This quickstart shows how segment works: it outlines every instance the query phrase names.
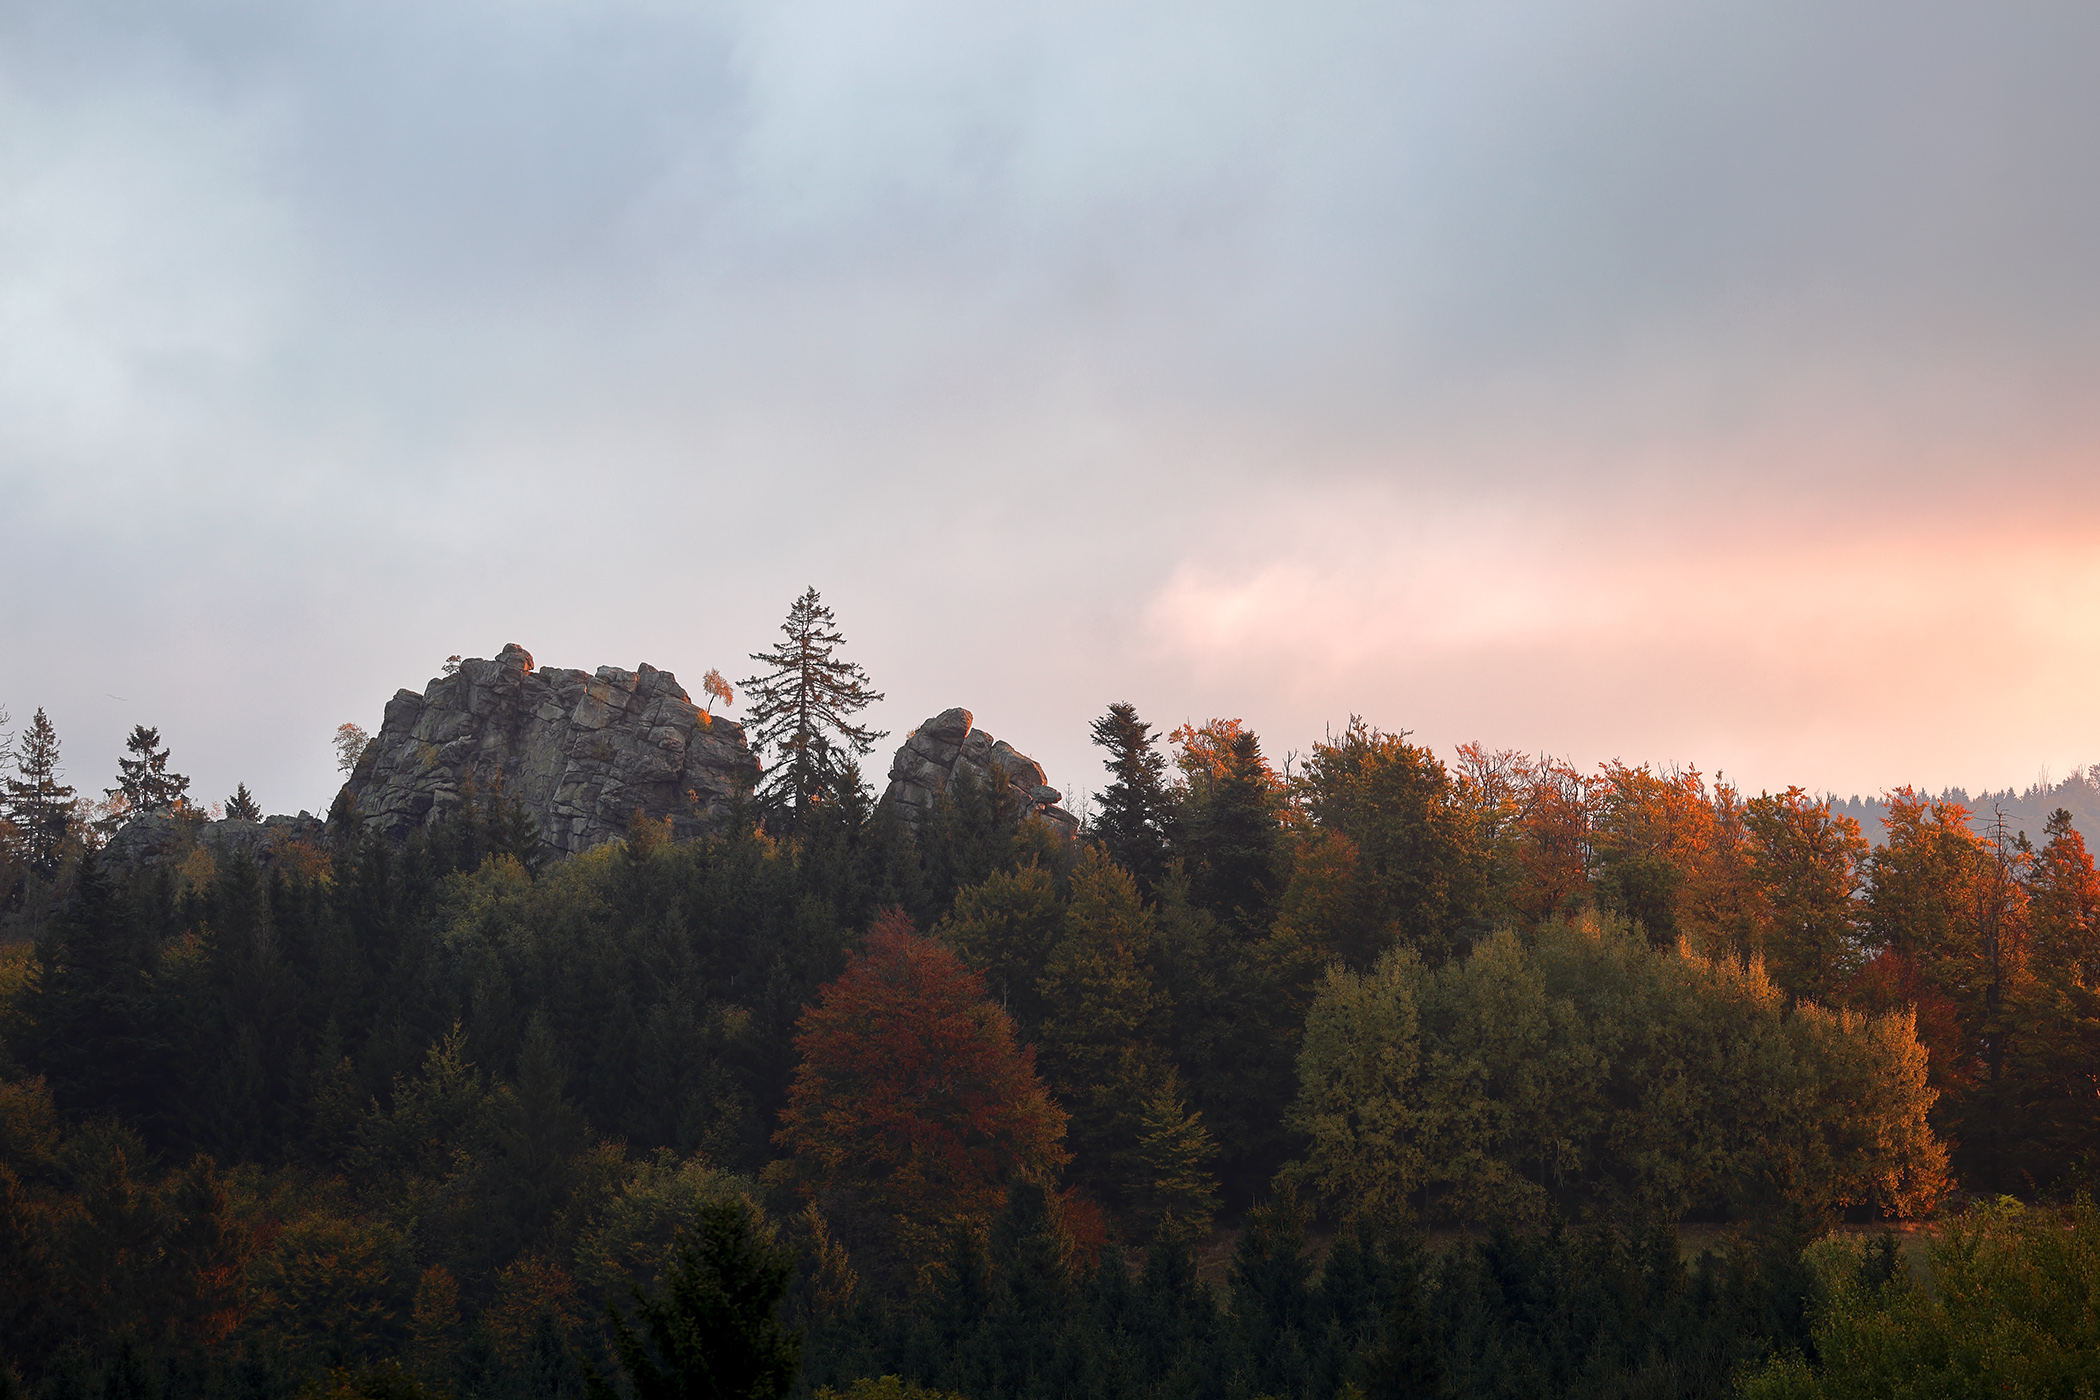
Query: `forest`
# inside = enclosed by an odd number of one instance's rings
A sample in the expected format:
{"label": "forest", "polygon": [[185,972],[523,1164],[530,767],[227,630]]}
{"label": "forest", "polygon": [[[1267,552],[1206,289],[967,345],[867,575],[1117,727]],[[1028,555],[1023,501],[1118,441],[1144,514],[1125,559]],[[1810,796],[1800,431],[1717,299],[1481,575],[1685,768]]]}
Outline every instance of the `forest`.
{"label": "forest", "polygon": [[[1334,1397],[2091,1394],[2100,1380],[2100,1222],[2087,1198],[2100,1149],[2100,876],[2068,812],[2030,833],[1904,789],[1887,795],[1881,840],[1804,788],[1750,795],[1689,769],[1567,762],[1466,744],[1447,757],[1357,719],[1282,766],[1233,718],[1161,732],[1121,702],[1091,721],[1106,780],[1076,840],[1020,815],[999,784],[958,783],[916,829],[877,802],[856,761],[879,735],[795,730],[779,669],[744,683],[770,776],[714,835],[682,843],[643,817],[619,841],[547,864],[525,812],[475,793],[402,847],[372,836],[342,799],[322,841],[259,869],[206,852],[128,873],[98,855],[126,809],[207,818],[143,726],[103,804],[62,786],[57,735],[40,710],[12,743],[0,872],[0,1397],[355,1396]],[[873,693],[843,665],[829,673],[849,712]],[[821,608],[788,641],[835,649]]]}

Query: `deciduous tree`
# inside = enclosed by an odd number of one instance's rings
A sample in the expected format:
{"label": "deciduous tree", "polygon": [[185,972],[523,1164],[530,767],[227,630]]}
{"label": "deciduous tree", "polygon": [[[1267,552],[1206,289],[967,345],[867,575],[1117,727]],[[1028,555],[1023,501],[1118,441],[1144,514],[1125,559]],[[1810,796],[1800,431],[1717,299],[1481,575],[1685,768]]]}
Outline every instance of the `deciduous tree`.
{"label": "deciduous tree", "polygon": [[985,996],[984,980],[939,940],[916,933],[904,916],[894,911],[878,921],[842,976],[825,986],[797,1023],[795,1043],[800,1055],[775,1141],[793,1155],[786,1177],[821,1200],[826,1216],[884,1255],[892,1281],[901,1262],[909,1279],[935,1259],[946,1231],[959,1223],[982,1226],[996,1210],[1013,1178],[1047,1179],[1069,1160],[1062,1143],[1066,1117],[1036,1078],[1033,1049],[1016,1046],[1011,1018]]}

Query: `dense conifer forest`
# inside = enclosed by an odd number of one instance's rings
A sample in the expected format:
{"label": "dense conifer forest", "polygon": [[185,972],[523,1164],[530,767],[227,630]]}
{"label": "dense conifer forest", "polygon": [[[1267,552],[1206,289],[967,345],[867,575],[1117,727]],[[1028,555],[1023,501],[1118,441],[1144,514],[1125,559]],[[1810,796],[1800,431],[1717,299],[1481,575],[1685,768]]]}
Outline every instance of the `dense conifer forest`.
{"label": "dense conifer forest", "polygon": [[[845,745],[789,796],[758,794],[714,836],[683,843],[643,818],[618,842],[543,867],[532,822],[499,799],[473,797],[401,848],[376,838],[339,802],[322,841],[259,869],[204,851],[127,876],[97,856],[107,832],[57,779],[57,737],[40,711],[15,742],[4,833],[7,931],[0,969],[0,1397],[637,1395],[1487,1397],[2092,1393],[2100,1227],[2084,1197],[2100,1154],[2100,877],[2068,813],[2025,832],[1906,790],[1889,795],[1882,841],[1801,788],[1751,796],[1688,771],[1569,764],[1467,745],[1448,758],[1356,720],[1283,772],[1233,719],[1161,734],[1121,703],[1093,723],[1107,782],[1076,842],[1015,811],[1003,786],[957,785],[917,830],[877,804]],[[202,821],[144,729],[120,778],[162,786],[141,798]]]}

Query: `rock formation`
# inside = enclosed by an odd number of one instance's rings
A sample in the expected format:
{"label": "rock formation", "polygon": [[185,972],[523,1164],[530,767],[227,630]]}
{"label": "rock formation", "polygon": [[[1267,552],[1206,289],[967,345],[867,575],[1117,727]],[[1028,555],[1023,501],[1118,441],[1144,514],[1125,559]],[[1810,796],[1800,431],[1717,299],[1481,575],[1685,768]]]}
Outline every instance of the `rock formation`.
{"label": "rock formation", "polygon": [[990,783],[995,769],[1003,774],[1005,782],[1021,802],[1023,813],[1046,819],[1070,834],[1077,834],[1078,819],[1060,807],[1061,792],[1047,785],[1042,766],[984,731],[973,729],[973,716],[967,709],[953,708],[931,718],[913,731],[895,753],[882,803],[896,805],[908,821],[915,825],[930,815],[940,794],[965,773],[980,783]]}
{"label": "rock formation", "polygon": [[672,674],[644,664],[634,671],[602,666],[594,674],[562,669],[535,670],[531,655],[512,643],[493,660],[468,660],[418,694],[398,691],[345,787],[361,820],[397,839],[455,809],[470,788],[485,800],[500,787],[506,800],[516,798],[538,823],[544,852],[550,857],[573,854],[623,834],[634,812],[671,820],[673,837],[684,840],[713,827],[735,796],[749,791],[760,773],[741,726],[725,718],[704,716]]}
{"label": "rock formation", "polygon": [[326,824],[306,811],[294,816],[275,815],[258,822],[231,820],[210,821],[194,808],[180,814],[165,809],[136,815],[117,830],[100,856],[105,865],[131,870],[151,869],[164,865],[198,870],[188,863],[200,848],[215,861],[246,858],[267,871],[278,866],[310,872],[326,861]]}

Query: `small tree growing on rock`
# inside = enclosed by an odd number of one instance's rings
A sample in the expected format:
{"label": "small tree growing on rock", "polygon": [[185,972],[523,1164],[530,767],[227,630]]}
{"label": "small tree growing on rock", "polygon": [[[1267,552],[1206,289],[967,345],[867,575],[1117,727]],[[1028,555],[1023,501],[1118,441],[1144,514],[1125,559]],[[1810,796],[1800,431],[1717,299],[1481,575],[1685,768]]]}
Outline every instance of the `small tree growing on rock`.
{"label": "small tree growing on rock", "polygon": [[716,700],[728,707],[734,703],[734,694],[729,684],[717,668],[709,668],[703,680],[703,691],[709,697],[708,704],[702,708],[703,721],[711,725],[711,706]]}
{"label": "small tree growing on rock", "polygon": [[347,775],[352,774],[370,741],[365,731],[354,723],[346,722],[338,727],[333,738],[333,744],[337,753],[339,771]]}
{"label": "small tree growing on rock", "polygon": [[228,819],[249,822],[258,822],[262,820],[262,811],[243,781],[238,783],[235,793],[226,799],[224,806],[225,815]]}
{"label": "small tree growing on rock", "polygon": [[131,816],[182,803],[186,800],[189,783],[187,776],[168,771],[169,749],[161,746],[158,728],[137,724],[126,739],[126,751],[132,756],[119,759],[119,785],[105,791],[105,796],[112,799],[122,796],[125,810]]}

